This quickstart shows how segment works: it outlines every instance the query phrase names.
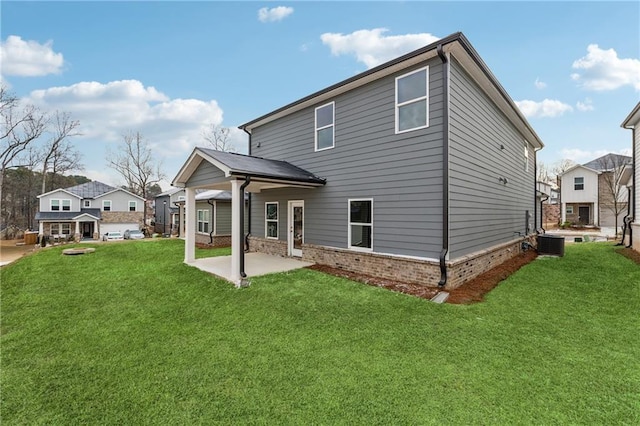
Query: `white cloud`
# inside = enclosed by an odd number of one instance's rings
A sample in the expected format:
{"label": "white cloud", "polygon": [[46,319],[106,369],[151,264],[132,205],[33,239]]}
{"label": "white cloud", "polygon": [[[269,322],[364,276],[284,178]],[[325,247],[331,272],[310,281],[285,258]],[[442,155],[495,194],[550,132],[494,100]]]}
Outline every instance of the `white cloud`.
{"label": "white cloud", "polygon": [[636,59],[619,59],[617,53],[614,49],[602,50],[595,44],[590,44],[587,49],[587,55],[573,62],[572,68],[582,71],[571,75],[572,79],[588,90],[601,91],[613,90],[628,85],[633,86],[636,90],[640,91],[640,60]]}
{"label": "white cloud", "polygon": [[537,77],[534,83],[534,84],[537,89],[543,89],[547,87],[547,85],[546,83],[539,80]]}
{"label": "white cloud", "polygon": [[566,112],[570,112],[574,109],[569,105],[557,100],[544,99],[543,101],[539,102],[530,100],[516,101],[515,102],[527,119],[528,118],[555,117],[561,116]]}
{"label": "white cloud", "polygon": [[589,111],[593,111],[594,107],[591,99],[587,98],[586,98],[584,102],[580,101],[579,100],[576,104],[576,108],[580,111],[584,112]]}
{"label": "white cloud", "polygon": [[293,13],[294,9],[290,7],[278,6],[279,7],[270,8],[264,7],[258,10],[258,17],[259,21],[264,23],[269,22],[274,22],[282,20]]}
{"label": "white cloud", "polygon": [[359,30],[349,34],[335,33],[325,33],[321,35],[322,42],[330,47],[331,53],[335,56],[346,55],[354,55],[358,61],[364,63],[369,69],[380,64],[438,40],[440,38],[428,33],[409,34],[394,36],[386,36],[383,34],[389,31],[385,28],[377,28],[370,30]]}
{"label": "white cloud", "polygon": [[10,35],[5,41],[0,43],[0,61],[2,64],[2,74],[15,76],[26,77],[42,76],[50,74],[59,74],[64,63],[64,59],[62,53],[55,53],[52,48],[53,44],[51,40],[43,44],[31,40],[27,41],[23,40],[20,36]]}
{"label": "white cloud", "polygon": [[158,153],[165,156],[178,155],[189,152],[193,147],[202,143],[202,132],[210,123],[221,124],[223,119],[223,112],[215,100],[205,101],[194,99],[170,99],[153,87],[146,87],[138,80],[123,80],[110,82],[105,84],[97,82],[82,82],[69,86],[33,91],[26,100],[46,110],[57,109],[71,113],[81,124],[82,139],[106,142],[121,142],[123,134],[133,131],[140,131]]}

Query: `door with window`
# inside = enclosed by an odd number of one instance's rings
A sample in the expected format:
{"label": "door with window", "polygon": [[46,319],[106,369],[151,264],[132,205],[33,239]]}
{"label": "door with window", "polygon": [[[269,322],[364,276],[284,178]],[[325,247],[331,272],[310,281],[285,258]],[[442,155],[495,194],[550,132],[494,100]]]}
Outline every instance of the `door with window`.
{"label": "door with window", "polygon": [[288,224],[288,240],[289,256],[302,257],[302,245],[304,241],[304,201],[289,201],[288,216],[289,223]]}

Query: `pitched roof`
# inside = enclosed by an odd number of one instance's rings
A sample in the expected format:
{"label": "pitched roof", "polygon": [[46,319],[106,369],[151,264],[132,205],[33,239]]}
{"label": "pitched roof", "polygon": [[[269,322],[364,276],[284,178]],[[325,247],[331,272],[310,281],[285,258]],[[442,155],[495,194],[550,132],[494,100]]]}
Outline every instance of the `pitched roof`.
{"label": "pitched roof", "polygon": [[632,157],[627,156],[618,154],[609,153],[603,156],[582,165],[583,166],[600,172],[607,171],[619,166],[628,164],[632,164]]}
{"label": "pitched roof", "polygon": [[232,199],[232,195],[230,191],[216,190],[207,190],[196,194],[195,198],[197,201],[206,200],[226,200],[230,201]]}
{"label": "pitched roof", "polygon": [[173,180],[172,185],[184,185],[195,170],[200,161],[205,160],[225,173],[225,177],[251,177],[259,180],[273,182],[284,182],[306,186],[323,186],[327,181],[317,176],[312,173],[285,161],[268,159],[241,154],[223,152],[205,148],[196,147],[188,159]]}
{"label": "pitched roof", "polygon": [[96,181],[89,182],[74,186],[69,188],[65,188],[65,190],[74,194],[84,199],[90,199],[98,197],[106,193],[118,189],[112,186]]}
{"label": "pitched roof", "polygon": [[90,215],[98,219],[101,219],[101,210],[97,208],[88,208],[86,209],[81,209],[81,212],[75,211],[63,211],[41,212],[37,212],[35,216],[35,220],[39,221],[46,220],[72,220],[77,217],[86,214]]}

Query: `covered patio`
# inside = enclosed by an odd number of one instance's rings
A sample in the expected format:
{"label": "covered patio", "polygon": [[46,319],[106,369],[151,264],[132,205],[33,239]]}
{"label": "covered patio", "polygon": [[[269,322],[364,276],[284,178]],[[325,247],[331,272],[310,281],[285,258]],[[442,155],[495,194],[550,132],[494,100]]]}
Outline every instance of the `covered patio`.
{"label": "covered patio", "polygon": [[[298,188],[312,188],[324,186],[325,180],[285,161],[273,160],[241,154],[223,152],[210,149],[196,147],[172,182],[173,186],[185,189],[185,255],[184,262],[222,277],[239,286],[246,285],[246,277],[303,267],[309,265],[296,259],[268,256],[258,253],[245,253],[245,234],[243,230],[245,219],[245,192],[255,193],[268,189],[293,187]],[[231,219],[231,256],[212,259],[195,259],[196,208],[195,197],[197,189],[214,189],[231,191]]]}

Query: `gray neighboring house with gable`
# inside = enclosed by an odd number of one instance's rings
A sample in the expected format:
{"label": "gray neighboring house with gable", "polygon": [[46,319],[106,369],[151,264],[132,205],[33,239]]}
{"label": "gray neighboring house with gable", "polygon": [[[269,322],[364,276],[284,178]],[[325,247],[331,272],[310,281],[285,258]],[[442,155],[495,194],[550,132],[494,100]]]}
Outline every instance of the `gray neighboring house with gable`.
{"label": "gray neighboring house with gable", "polygon": [[144,198],[120,188],[116,188],[97,181],[93,181],[63,189],[57,189],[38,196],[39,202],[39,209],[35,218],[39,225],[39,235],[57,238],[92,239],[98,239],[108,232],[123,232],[128,229],[140,229],[143,224]]}
{"label": "gray neighboring house with gable", "polygon": [[[455,33],[434,43],[338,83],[240,126],[250,135],[249,155],[224,153],[196,147],[171,184],[185,188],[187,209],[194,205],[197,188],[232,190],[232,278],[235,282],[243,276],[243,236],[239,226],[245,213],[239,206],[245,191],[250,193],[248,236],[248,250],[288,256],[348,270],[427,285],[453,288],[520,253],[523,241],[534,241],[538,203],[536,196],[536,151],[544,146],[529,123],[462,33]],[[194,236],[186,233],[185,262],[194,261]]]}

